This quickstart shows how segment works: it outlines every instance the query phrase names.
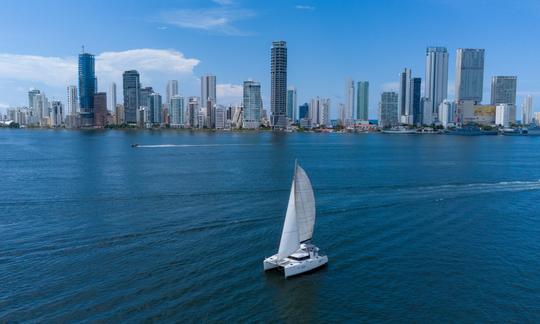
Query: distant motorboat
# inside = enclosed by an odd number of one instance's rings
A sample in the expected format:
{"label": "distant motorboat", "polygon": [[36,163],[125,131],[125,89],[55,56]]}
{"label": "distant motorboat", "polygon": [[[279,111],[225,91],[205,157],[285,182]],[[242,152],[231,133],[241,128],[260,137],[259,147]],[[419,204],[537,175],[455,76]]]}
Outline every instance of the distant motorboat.
{"label": "distant motorboat", "polygon": [[139,144],[135,143],[136,144],[131,144],[131,147],[134,148],[139,147]]}
{"label": "distant motorboat", "polygon": [[319,248],[311,243],[313,234],[316,214],[314,193],[309,178],[304,170],[296,163],[289,200],[283,227],[278,253],[263,260],[264,271],[274,269],[278,269],[284,273],[285,278],[301,274],[318,268],[324,265],[328,262],[328,256],[319,254]]}
{"label": "distant motorboat", "polygon": [[501,130],[501,134],[507,136],[527,136],[528,134],[528,129],[524,128],[505,128]]}

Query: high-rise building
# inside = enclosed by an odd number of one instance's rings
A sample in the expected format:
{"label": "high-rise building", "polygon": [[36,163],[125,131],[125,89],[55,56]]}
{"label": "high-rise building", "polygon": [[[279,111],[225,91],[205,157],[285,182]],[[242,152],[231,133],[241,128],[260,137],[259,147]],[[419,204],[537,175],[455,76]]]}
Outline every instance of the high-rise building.
{"label": "high-rise building", "polygon": [[78,68],[79,90],[79,105],[81,120],[81,125],[84,127],[90,127],[94,125],[94,95],[97,91],[97,79],[95,73],[95,60],[94,55],[82,52],[84,53],[79,54]]}
{"label": "high-rise building", "polygon": [[178,95],[175,95],[170,98],[169,112],[171,119],[170,123],[172,127],[183,127],[184,125],[185,108],[184,107],[184,97],[182,97]]}
{"label": "high-rise building", "polygon": [[403,72],[400,73],[399,94],[398,103],[399,119],[400,123],[409,125],[412,124],[411,93],[411,69],[405,68]]}
{"label": "high-rise building", "polygon": [[215,105],[217,101],[216,90],[216,76],[212,75],[205,75],[201,77],[201,107],[206,107],[206,121],[205,126],[209,128],[215,128],[215,120],[214,111]]}
{"label": "high-rise building", "polygon": [[289,87],[287,91],[287,109],[286,107],[287,113],[287,117],[288,117],[290,121],[294,123],[296,120],[297,112],[296,114],[297,100],[297,91],[295,87]]}
{"label": "high-rise building", "polygon": [[78,114],[78,98],[77,87],[73,85],[71,85],[67,87],[67,114],[71,116],[74,116]]}
{"label": "high-rise building", "polygon": [[495,124],[499,126],[508,127],[515,123],[516,121],[516,109],[515,105],[506,103],[501,103],[496,106],[496,109]]}
{"label": "high-rise building", "polygon": [[149,107],[150,105],[150,101],[149,103],[150,97],[150,95],[154,93],[154,91],[152,87],[148,86],[148,87],[141,88],[139,92],[139,108],[142,107]]}
{"label": "high-rise building", "polygon": [[45,126],[49,125],[49,102],[47,96],[42,91],[41,93],[35,94],[34,97],[34,104],[36,115],[35,123],[40,125],[41,126]]}
{"label": "high-rise building", "polygon": [[412,109],[412,123],[416,125],[422,125],[423,112],[421,102],[421,78],[411,78],[410,83],[410,109]]}
{"label": "high-rise building", "polygon": [[198,117],[200,108],[199,107],[198,97],[189,97],[188,100],[188,106],[187,113],[188,117],[187,120],[189,127],[193,128],[197,128],[199,124],[198,123]]}
{"label": "high-rise building", "polygon": [[309,104],[307,103],[305,103],[299,106],[299,114],[298,118],[299,120],[305,118],[309,118]]}
{"label": "high-rise building", "polygon": [[225,128],[226,116],[226,107],[222,105],[216,105],[215,110],[215,128],[218,129],[223,129]]}
{"label": "high-rise building", "polygon": [[40,112],[38,112],[36,102],[36,96],[40,94],[40,90],[36,89],[35,89],[28,91],[28,104],[30,116],[28,122],[30,124],[38,124],[39,122],[39,118]]}
{"label": "high-rise building", "polygon": [[259,128],[261,120],[262,104],[261,91],[261,87],[259,82],[251,81],[244,81],[243,88],[243,128],[254,129]]}
{"label": "high-rise building", "polygon": [[148,98],[148,106],[150,117],[150,122],[154,124],[161,124],[163,120],[162,105],[162,98],[160,94],[158,93],[151,93]]}
{"label": "high-rise building", "polygon": [[446,47],[428,47],[426,53],[426,67],[425,90],[425,96],[429,99],[427,103],[431,104],[430,108],[434,117],[437,115],[438,107],[443,100],[447,98],[448,74],[448,53]]}
{"label": "high-rise building", "polygon": [[59,101],[55,100],[51,102],[50,119],[50,126],[53,127],[58,127],[62,125],[63,121],[64,112],[63,111],[63,104]]}
{"label": "high-rise building", "polygon": [[517,76],[515,76],[493,76],[491,86],[491,105],[506,104],[511,104],[515,106],[516,102]]}
{"label": "high-rise building", "polygon": [[380,128],[386,128],[398,125],[398,93],[394,92],[383,92],[381,95],[381,100],[379,104],[379,118],[378,122]]}
{"label": "high-rise building", "polygon": [[94,94],[94,125],[100,127],[106,126],[107,124],[107,94],[104,92],[98,92]]}
{"label": "high-rise building", "polygon": [[117,102],[117,92],[116,83],[114,82],[112,82],[109,87],[109,92],[107,96],[108,110],[111,113],[115,111]]}
{"label": "high-rise building", "polygon": [[345,125],[349,126],[353,124],[354,102],[354,97],[355,91],[354,86],[354,82],[353,80],[349,78],[346,82],[346,99],[345,108],[342,114],[342,121]]}
{"label": "high-rise building", "polygon": [[139,109],[140,104],[139,100],[140,92],[140,77],[139,73],[135,70],[130,70],[123,73],[123,95],[124,117],[124,122],[128,124],[132,124],[137,123],[137,116]]}
{"label": "high-rise building", "polygon": [[271,99],[272,124],[275,129],[285,129],[287,126],[286,112],[287,82],[287,49],[285,41],[273,41],[271,49]]}
{"label": "high-rise building", "polygon": [[484,49],[463,49],[461,48],[457,50],[456,59],[456,69],[455,92],[456,101],[470,100],[479,103],[482,101],[483,91],[484,63]]}
{"label": "high-rise building", "polygon": [[178,80],[170,80],[167,82],[166,95],[166,103],[169,104],[170,104],[171,99],[179,94],[178,85]]}
{"label": "high-rise building", "polygon": [[532,99],[533,99],[531,95],[528,95],[525,99],[522,106],[522,124],[525,125],[529,125],[533,123],[533,117],[534,119],[533,112],[533,106]]}
{"label": "high-rise building", "polygon": [[309,106],[309,112],[311,127],[323,127],[331,125],[329,120],[330,114],[330,99],[326,98],[316,97],[311,100],[311,104]]}
{"label": "high-rise building", "polygon": [[369,81],[358,81],[357,84],[357,106],[356,104],[357,111],[356,115],[358,120],[367,121],[369,118],[368,114],[369,96]]}
{"label": "high-rise building", "polygon": [[448,100],[444,100],[439,106],[438,118],[441,123],[443,127],[447,128],[447,127],[455,125],[456,103],[453,101]]}

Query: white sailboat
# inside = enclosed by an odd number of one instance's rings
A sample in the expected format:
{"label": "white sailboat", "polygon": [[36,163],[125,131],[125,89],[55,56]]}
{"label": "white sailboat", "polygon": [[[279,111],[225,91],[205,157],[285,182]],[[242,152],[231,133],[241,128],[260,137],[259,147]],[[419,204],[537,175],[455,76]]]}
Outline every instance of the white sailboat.
{"label": "white sailboat", "polygon": [[314,195],[310,180],[305,171],[296,163],[286,215],[279,247],[278,253],[265,259],[263,263],[265,271],[276,268],[284,272],[285,278],[296,275],[315,269],[324,265],[328,262],[327,255],[319,255],[319,249],[311,243],[314,228],[316,212]]}

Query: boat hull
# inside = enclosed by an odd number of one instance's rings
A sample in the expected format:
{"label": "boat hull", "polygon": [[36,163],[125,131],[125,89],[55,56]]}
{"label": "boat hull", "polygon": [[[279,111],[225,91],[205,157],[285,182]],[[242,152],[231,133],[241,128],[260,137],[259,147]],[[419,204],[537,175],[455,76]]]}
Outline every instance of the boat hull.
{"label": "boat hull", "polygon": [[283,272],[285,278],[299,275],[308,272],[312,271],[321,267],[328,263],[328,257],[325,255],[314,254],[312,252],[309,257],[305,259],[301,260],[296,260],[292,258],[285,258],[278,261],[277,254],[263,260],[264,271],[275,269],[279,270]]}

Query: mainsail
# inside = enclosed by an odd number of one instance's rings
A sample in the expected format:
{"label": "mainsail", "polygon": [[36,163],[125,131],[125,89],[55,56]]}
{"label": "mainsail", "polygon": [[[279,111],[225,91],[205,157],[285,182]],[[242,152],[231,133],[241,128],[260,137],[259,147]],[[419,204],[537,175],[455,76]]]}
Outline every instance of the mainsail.
{"label": "mainsail", "polygon": [[295,181],[293,180],[285,219],[281,237],[280,244],[278,252],[278,259],[280,260],[290,255],[300,248],[299,234],[298,230],[296,213],[295,202]]}
{"label": "mainsail", "polygon": [[306,173],[298,164],[295,169],[295,174],[291,188],[291,191],[282,234],[278,254],[278,259],[282,259],[289,256],[300,248],[300,243],[312,239],[316,213],[314,195],[311,183]]}
{"label": "mainsail", "polygon": [[315,200],[313,191],[310,180],[304,170],[299,166],[297,165],[295,179],[295,193],[297,225],[299,233],[299,239],[301,243],[312,238],[314,228],[316,211],[315,206]]}

